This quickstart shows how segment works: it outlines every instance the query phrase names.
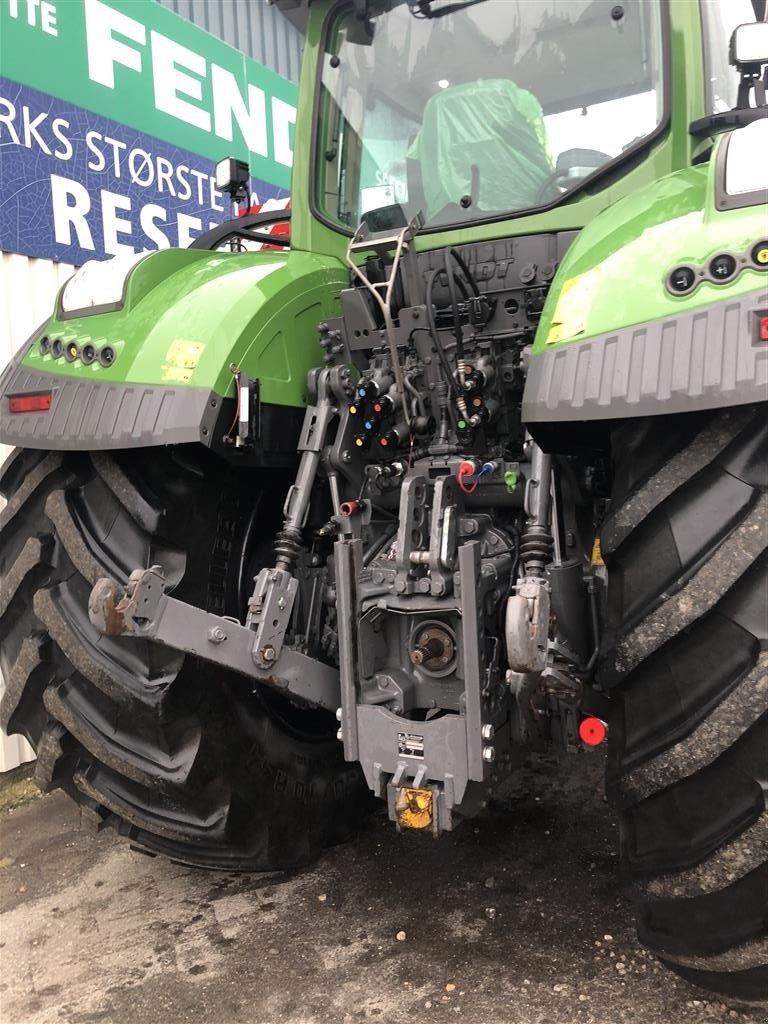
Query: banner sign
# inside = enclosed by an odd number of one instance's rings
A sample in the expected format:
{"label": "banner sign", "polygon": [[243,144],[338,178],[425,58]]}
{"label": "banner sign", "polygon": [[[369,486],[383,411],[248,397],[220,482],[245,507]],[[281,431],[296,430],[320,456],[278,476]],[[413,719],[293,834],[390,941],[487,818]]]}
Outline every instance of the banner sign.
{"label": "banner sign", "polygon": [[230,200],[214,189],[214,163],[228,155],[246,160],[253,171],[251,205],[284,205],[290,183],[296,86],[151,0],[0,0],[0,249],[77,264],[106,254],[188,244],[192,238],[230,216]]}

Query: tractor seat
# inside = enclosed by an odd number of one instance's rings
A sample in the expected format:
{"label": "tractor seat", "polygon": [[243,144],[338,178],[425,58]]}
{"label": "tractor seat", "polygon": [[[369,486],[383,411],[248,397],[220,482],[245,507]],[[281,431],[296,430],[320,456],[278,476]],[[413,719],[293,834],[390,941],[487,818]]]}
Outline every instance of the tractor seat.
{"label": "tractor seat", "polygon": [[428,223],[467,219],[467,208],[474,220],[479,212],[491,214],[535,205],[541,187],[552,174],[553,168],[547,145],[542,109],[535,95],[505,79],[489,79],[447,87],[430,97],[425,107],[422,125],[407,154],[409,194],[416,201],[422,201]]}

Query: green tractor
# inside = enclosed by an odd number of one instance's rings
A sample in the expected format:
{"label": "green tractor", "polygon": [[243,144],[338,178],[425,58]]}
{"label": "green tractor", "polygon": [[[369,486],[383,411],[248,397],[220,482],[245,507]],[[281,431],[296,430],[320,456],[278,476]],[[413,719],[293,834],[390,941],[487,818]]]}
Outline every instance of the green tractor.
{"label": "green tractor", "polygon": [[[572,753],[607,744],[607,794],[620,819],[621,866],[635,886],[639,940],[689,981],[748,999],[768,996],[768,719],[766,567],[768,464],[768,232],[766,194],[768,26],[764,1],[540,0],[277,0],[306,33],[293,183],[290,245],[276,251],[268,214],[240,216],[191,246],[82,267],[61,290],[53,315],[21,349],[0,382],[0,440],[17,448],[3,469],[0,545],[3,726],[34,744],[40,785],[67,791],[98,826],[111,826],[140,849],[206,868],[268,870],[298,868],[350,834],[379,797],[396,827],[437,835],[476,815],[531,750],[552,747]],[[220,186],[244,194],[248,167],[225,159]]]}

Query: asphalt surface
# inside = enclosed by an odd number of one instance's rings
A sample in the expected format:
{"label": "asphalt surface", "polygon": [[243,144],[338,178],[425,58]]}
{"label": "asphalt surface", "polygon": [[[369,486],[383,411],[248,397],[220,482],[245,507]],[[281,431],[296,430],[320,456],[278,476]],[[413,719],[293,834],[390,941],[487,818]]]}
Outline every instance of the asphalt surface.
{"label": "asphalt surface", "polygon": [[203,872],[140,855],[112,833],[81,831],[79,809],[61,793],[29,799],[29,784],[15,782],[0,814],[0,1021],[4,1024],[353,1024],[426,1024],[457,1021],[472,1024],[682,1024],[716,1021],[766,1022],[766,1010],[714,998],[676,978],[635,943],[628,897],[621,891],[615,854],[616,827],[602,797],[600,757],[571,758],[556,766],[535,760],[482,818],[439,840],[416,834],[397,835],[384,816],[374,817],[355,842],[329,851],[316,867],[287,878]]}

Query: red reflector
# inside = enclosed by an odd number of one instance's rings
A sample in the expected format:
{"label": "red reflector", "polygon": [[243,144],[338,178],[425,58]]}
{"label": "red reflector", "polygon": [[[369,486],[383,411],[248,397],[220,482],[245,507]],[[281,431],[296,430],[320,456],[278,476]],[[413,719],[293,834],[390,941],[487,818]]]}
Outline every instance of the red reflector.
{"label": "red reflector", "polygon": [[760,317],[760,331],[759,335],[761,341],[768,341],[768,316]]}
{"label": "red reflector", "polygon": [[586,717],[581,722],[579,726],[579,734],[581,739],[587,746],[596,747],[603,743],[607,734],[607,728],[605,722],[598,718],[594,717]]}
{"label": "red reflector", "polygon": [[11,413],[24,413],[40,411],[49,411],[52,403],[52,391],[42,393],[23,395],[9,396],[9,409]]}

